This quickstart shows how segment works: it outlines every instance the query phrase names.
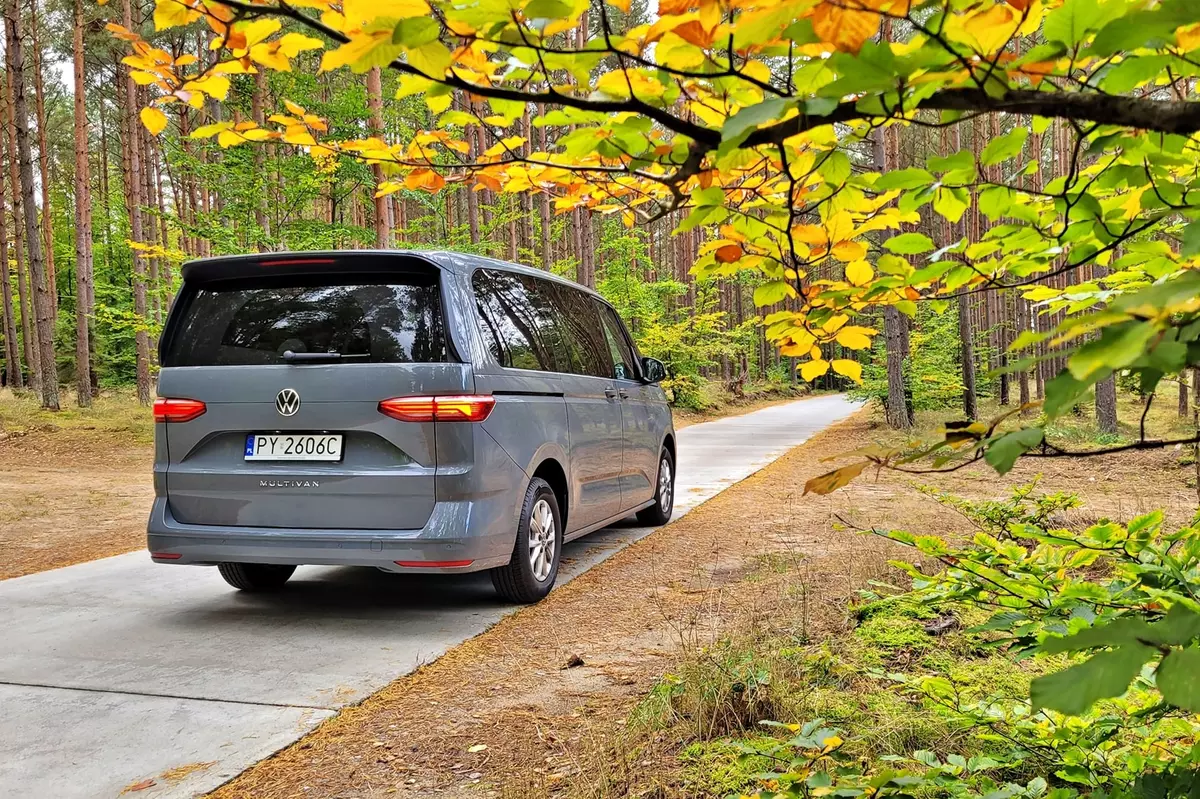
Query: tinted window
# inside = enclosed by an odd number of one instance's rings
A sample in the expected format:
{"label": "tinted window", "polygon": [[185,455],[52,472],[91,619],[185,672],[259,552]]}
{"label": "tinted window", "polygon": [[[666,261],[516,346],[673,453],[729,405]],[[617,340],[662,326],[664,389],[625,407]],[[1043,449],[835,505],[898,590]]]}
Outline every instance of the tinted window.
{"label": "tinted window", "polygon": [[584,292],[554,283],[555,300],[566,334],[567,345],[572,353],[573,373],[602,377],[612,377],[612,363],[604,336],[597,307],[592,298]]}
{"label": "tinted window", "polygon": [[572,368],[570,355],[559,320],[559,314],[553,302],[553,288],[549,282],[508,271],[482,269],[476,271],[472,278],[484,339],[499,363],[504,367],[546,371],[570,372]]}
{"label": "tinted window", "polygon": [[623,327],[615,313],[609,306],[597,303],[603,322],[604,332],[613,363],[613,371],[611,376],[617,379],[623,379],[634,380],[638,378],[639,372],[637,368],[636,357],[625,333]]}
{"label": "tinted window", "polygon": [[186,298],[184,315],[169,339],[163,366],[212,366],[280,364],[285,350],[300,353],[335,352],[354,357],[346,363],[373,363],[440,362],[448,359],[439,290],[434,276],[384,276],[375,282],[363,276],[350,277],[346,283],[330,284],[326,278],[319,284],[277,281],[266,284],[232,283],[225,286],[199,288]]}

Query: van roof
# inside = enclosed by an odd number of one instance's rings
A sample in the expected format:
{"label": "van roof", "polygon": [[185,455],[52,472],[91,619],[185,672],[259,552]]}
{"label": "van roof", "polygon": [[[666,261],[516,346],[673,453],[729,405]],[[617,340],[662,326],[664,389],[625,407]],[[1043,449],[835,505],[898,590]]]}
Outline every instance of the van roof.
{"label": "van roof", "polygon": [[487,267],[525,274],[555,281],[600,297],[597,293],[580,284],[544,270],[479,255],[445,250],[389,250],[364,249],[358,250],[304,251],[253,253],[191,260],[183,264],[182,276],[185,281],[200,282],[258,276],[262,267],[278,267],[295,266],[297,272],[323,272],[322,267],[338,261],[338,269],[346,267],[373,267],[372,272],[381,268],[380,257],[419,261],[460,274],[466,274],[479,267]]}

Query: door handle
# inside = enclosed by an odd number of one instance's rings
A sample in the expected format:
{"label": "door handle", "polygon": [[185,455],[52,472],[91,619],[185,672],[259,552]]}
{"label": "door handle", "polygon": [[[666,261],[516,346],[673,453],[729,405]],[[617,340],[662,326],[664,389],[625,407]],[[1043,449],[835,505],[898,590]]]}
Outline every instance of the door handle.
{"label": "door handle", "polygon": [[618,394],[621,399],[628,399],[630,394],[623,389],[619,389]]}
{"label": "door handle", "polygon": [[619,395],[618,391],[614,388],[607,388],[604,390],[605,396],[609,399],[617,399]]}

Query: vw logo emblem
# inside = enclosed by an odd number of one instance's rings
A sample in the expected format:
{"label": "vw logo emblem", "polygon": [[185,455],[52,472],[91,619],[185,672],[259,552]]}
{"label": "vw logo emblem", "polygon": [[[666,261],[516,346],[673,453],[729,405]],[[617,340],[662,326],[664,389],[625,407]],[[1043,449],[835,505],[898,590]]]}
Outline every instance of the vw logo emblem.
{"label": "vw logo emblem", "polygon": [[278,393],[275,402],[276,410],[283,416],[289,417],[295,415],[298,411],[301,404],[301,400],[297,390],[290,388],[285,388]]}

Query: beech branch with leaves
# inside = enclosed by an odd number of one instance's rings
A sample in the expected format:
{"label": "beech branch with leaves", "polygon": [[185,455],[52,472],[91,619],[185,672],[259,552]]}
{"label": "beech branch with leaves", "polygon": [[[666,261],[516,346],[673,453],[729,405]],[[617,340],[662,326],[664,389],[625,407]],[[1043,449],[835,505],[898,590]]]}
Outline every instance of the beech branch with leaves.
{"label": "beech branch with leaves", "polygon": [[[758,271],[757,304],[787,306],[764,317],[768,336],[809,381],[831,372],[861,380],[856,352],[870,348],[883,306],[914,316],[919,306],[986,291],[1019,291],[1043,313],[1065,316],[1052,332],[1022,331],[1014,344],[1014,370],[1033,365],[1019,354],[1033,344],[1049,344],[1067,367],[1047,385],[1042,418],[1053,420],[1116,371],[1134,372],[1147,394],[1164,378],[1200,363],[1200,277],[1193,271],[1200,248],[1199,104],[1188,99],[1200,68],[1200,5],[1190,0],[661,0],[651,22],[627,25],[628,0],[301,0],[156,0],[155,28],[199,25],[211,30],[211,61],[175,57],[132,31],[109,25],[133,50],[125,60],[136,82],[158,88],[141,119],[154,134],[166,129],[172,104],[201,109],[228,96],[231,76],[314,63],[322,70],[387,68],[400,74],[397,97],[421,95],[437,120],[405,141],[331,136],[325,121],[290,100],[263,122],[214,120],[190,133],[230,147],[267,142],[298,147],[319,161],[349,155],[379,167],[385,177],[377,191],[440,190],[450,181],[501,192],[549,192],[559,213],[581,208],[620,216],[628,226],[686,211],[679,232],[702,226],[708,233],[693,272],[709,278]],[[1011,418],[950,428],[937,444],[910,452],[876,451],[809,484],[809,491],[832,491],[871,465],[896,469],[932,457],[936,469],[982,458],[1003,473],[1022,453],[1059,454],[1036,427],[1015,427]],[[884,170],[861,154],[879,137],[906,126],[952,127],[983,115],[999,117],[998,131],[977,158],[968,150],[929,157],[924,167]],[[1070,139],[1070,158],[1057,175],[1041,175],[1029,144],[1050,129]],[[532,111],[534,124],[563,131],[539,152],[516,124]],[[991,225],[971,236],[959,222],[974,207]],[[942,241],[914,229],[928,219],[941,219]],[[482,130],[491,146],[476,154],[467,132]],[[456,92],[468,98],[463,107],[450,108]]]}

